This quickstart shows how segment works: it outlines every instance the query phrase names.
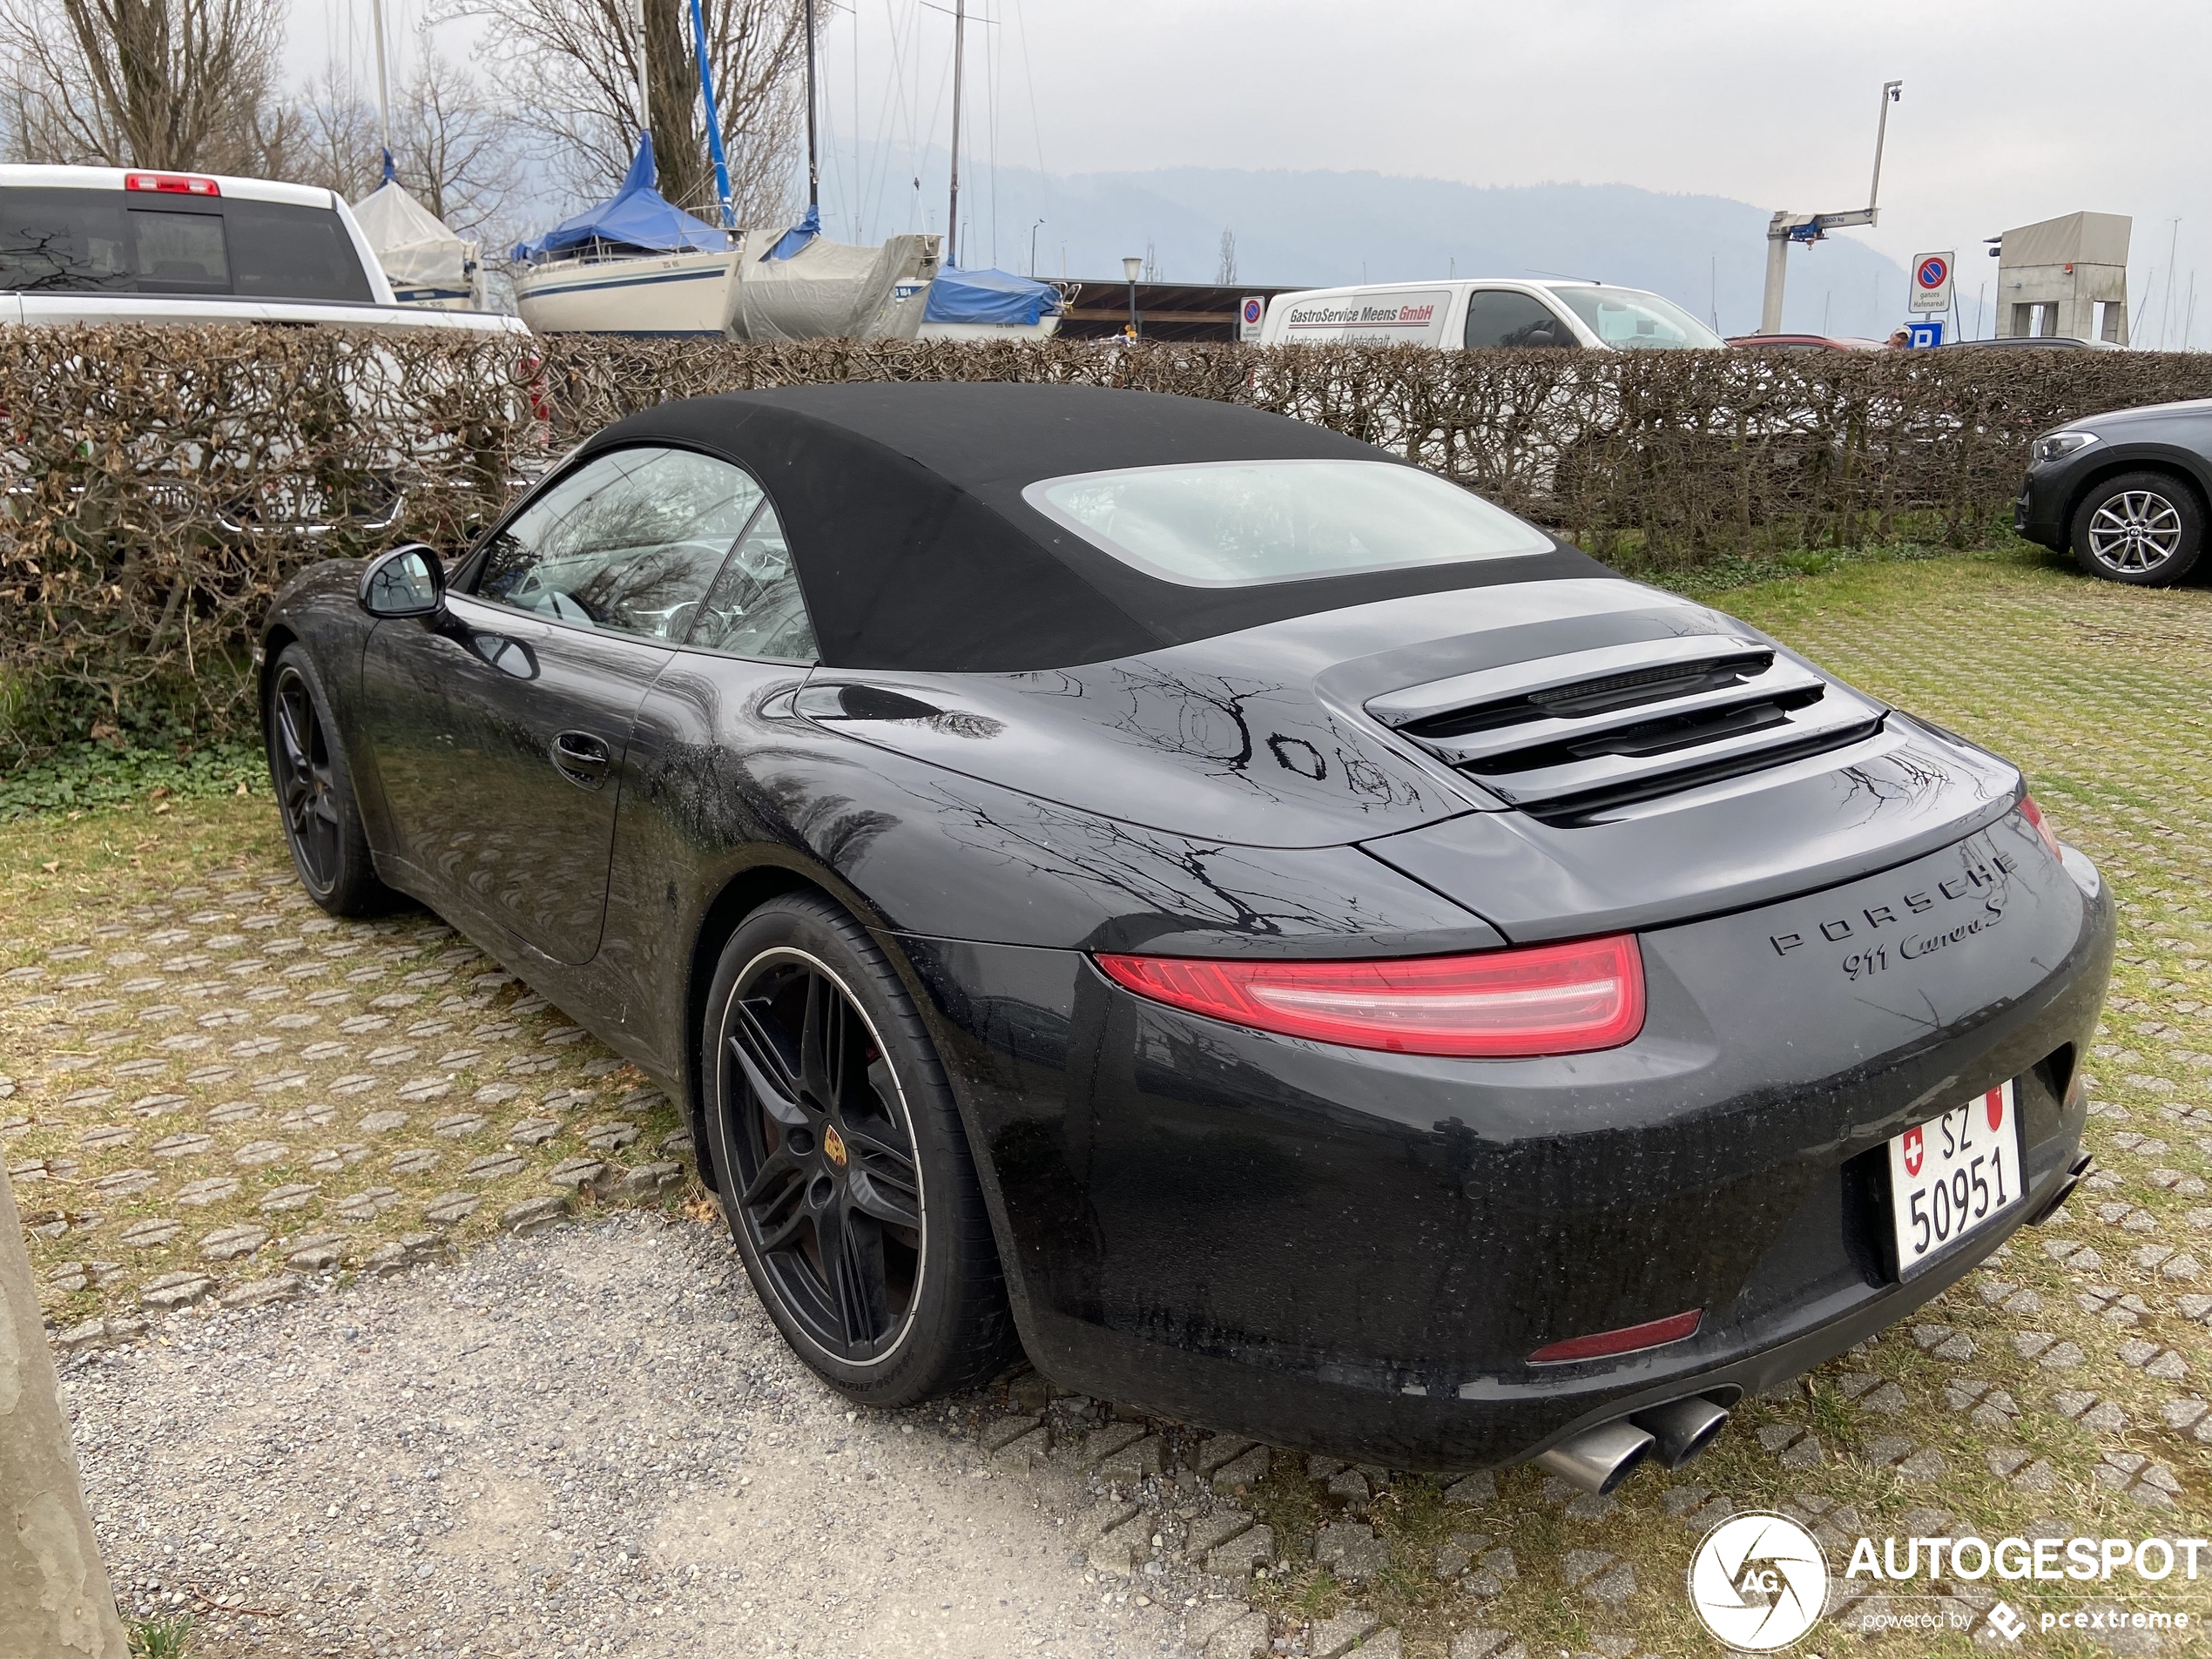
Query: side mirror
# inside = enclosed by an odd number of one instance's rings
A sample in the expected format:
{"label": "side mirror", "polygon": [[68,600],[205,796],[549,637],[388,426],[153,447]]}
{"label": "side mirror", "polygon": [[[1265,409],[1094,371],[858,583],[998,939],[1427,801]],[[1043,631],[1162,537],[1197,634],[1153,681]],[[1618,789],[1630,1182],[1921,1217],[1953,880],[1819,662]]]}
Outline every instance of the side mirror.
{"label": "side mirror", "polygon": [[418,542],[397,547],[372,560],[363,572],[358,591],[359,604],[368,615],[381,619],[435,617],[445,608],[444,567],[434,550]]}

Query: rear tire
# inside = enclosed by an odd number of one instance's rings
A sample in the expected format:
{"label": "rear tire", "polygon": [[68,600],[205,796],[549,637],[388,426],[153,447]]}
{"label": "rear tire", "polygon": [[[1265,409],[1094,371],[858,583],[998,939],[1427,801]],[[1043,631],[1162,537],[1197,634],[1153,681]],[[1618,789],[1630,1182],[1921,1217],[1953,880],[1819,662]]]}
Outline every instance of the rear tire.
{"label": "rear tire", "polygon": [[2117,475],[2094,486],[2077,508],[2071,524],[2070,544],[2078,564],[2092,577],[2133,585],[2165,586],[2182,580],[2198,563],[2204,540],[2204,514],[2193,489],[2174,474],[2145,470]]}
{"label": "rear tire", "polygon": [[907,1406],[988,1379],[1018,1352],[995,1242],[958,1110],[927,1030],[894,970],[864,927],[824,896],[795,893],[770,900],[745,918],[722,951],[707,1000],[700,1057],[706,1122],[722,1206],[755,1290],[787,1342],[809,1366],[851,1399],[877,1407]]}
{"label": "rear tire", "polygon": [[310,654],[296,642],[277,657],[264,710],[265,747],[289,849],[302,885],[318,905],[333,916],[356,917],[383,914],[401,900],[377,878],[344,753]]}

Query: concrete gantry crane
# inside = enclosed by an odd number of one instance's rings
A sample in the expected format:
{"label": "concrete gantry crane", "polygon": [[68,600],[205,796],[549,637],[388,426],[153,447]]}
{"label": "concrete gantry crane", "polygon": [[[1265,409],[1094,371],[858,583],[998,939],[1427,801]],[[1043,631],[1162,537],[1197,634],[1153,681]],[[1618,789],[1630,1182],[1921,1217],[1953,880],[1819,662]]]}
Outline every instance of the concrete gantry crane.
{"label": "concrete gantry crane", "polygon": [[1760,334],[1774,334],[1781,332],[1788,249],[1791,242],[1810,245],[1824,239],[1828,229],[1878,223],[1878,196],[1889,105],[1901,98],[1901,80],[1892,80],[1883,84],[1874,161],[1868,205],[1862,210],[1797,215],[1783,209],[1773,215],[1767,233],[1769,246]]}

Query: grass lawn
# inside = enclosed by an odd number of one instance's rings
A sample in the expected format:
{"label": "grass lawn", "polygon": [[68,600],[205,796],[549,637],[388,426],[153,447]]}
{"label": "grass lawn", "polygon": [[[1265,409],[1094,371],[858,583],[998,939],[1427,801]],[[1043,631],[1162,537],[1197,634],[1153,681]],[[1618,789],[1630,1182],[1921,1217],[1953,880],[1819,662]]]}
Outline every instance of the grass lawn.
{"label": "grass lawn", "polygon": [[[1777,1397],[1745,1402],[1716,1449],[1676,1476],[1642,1472],[1608,1503],[1582,1500],[1524,1467],[1449,1501],[1438,1481],[1390,1479],[1368,1500],[1332,1494],[1305,1465],[1280,1458],[1253,1494],[1292,1564],[1251,1591],[1284,1633],[1355,1602],[1402,1628],[1406,1654],[1438,1659],[1469,1629],[1508,1630],[1533,1654],[1711,1653],[1681,1589],[1691,1546],[1725,1507],[1790,1509],[1840,1540],[1871,1535],[2212,1534],[2212,1106],[2202,1105],[2212,1065],[2212,913],[2204,829],[2211,813],[2212,592],[2138,590],[2089,582],[2052,556],[2018,548],[1984,556],[1803,561],[1813,571],[1709,596],[1870,691],[2017,759],[2058,833],[2095,857],[2121,901],[2122,957],[2093,1062],[2091,1142],[2105,1172],[2062,1213],[1914,1319]],[[681,1153],[674,1114],[630,1070],[428,916],[332,924],[292,886],[267,794],[180,793],[0,823],[0,902],[15,923],[0,951],[0,1134],[57,1325],[145,1318],[144,1305],[260,1295],[482,1236],[531,1197],[572,1192],[571,1203],[675,1202],[664,1161]],[[1352,1504],[1392,1546],[1392,1569],[1356,1595],[1312,1563],[1314,1530]],[[1973,1624],[2000,1593],[2028,1615],[2087,1604],[2080,1585],[1989,1581],[1942,1585],[1943,1605]],[[1995,1640],[1961,1630],[1874,1637],[1871,1652],[1966,1654]],[[2087,1655],[2089,1637],[2034,1635],[2020,1651]],[[1439,1580],[1439,1548],[1478,1558],[1470,1577]],[[1806,1652],[1863,1645],[1824,1627]],[[2161,1605],[2118,1581],[2100,1600]],[[2212,1614],[2212,1595],[2161,1604]]]}

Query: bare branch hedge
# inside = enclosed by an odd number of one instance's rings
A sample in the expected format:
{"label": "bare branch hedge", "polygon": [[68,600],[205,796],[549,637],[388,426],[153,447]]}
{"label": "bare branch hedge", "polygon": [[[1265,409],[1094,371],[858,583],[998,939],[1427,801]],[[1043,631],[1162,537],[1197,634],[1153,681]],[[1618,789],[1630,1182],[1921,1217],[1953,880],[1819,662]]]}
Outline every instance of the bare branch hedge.
{"label": "bare branch hedge", "polygon": [[674,397],[791,384],[860,380],[1053,381],[1124,387],[1239,402],[1316,422],[1389,448],[1635,569],[1665,570],[1748,550],[1883,541],[1905,524],[1962,546],[1983,541],[2006,519],[2032,435],[2067,419],[2115,407],[2212,395],[2212,356],[2047,351],[1853,354],[1434,352],[1403,347],[833,341],[765,345],[686,340],[437,339],[287,329],[0,329],[0,756],[112,725],[204,734],[251,727],[249,644],[269,595],[301,563],[417,538],[455,550],[553,456],[613,419]]}

